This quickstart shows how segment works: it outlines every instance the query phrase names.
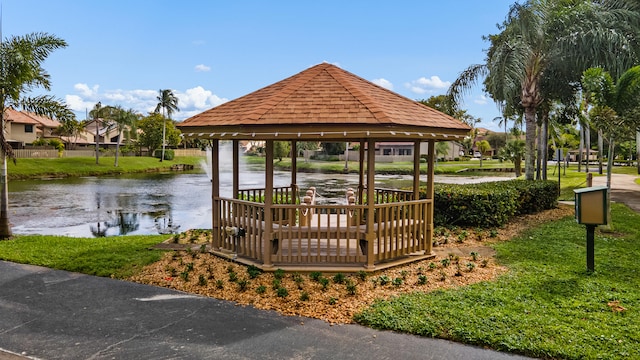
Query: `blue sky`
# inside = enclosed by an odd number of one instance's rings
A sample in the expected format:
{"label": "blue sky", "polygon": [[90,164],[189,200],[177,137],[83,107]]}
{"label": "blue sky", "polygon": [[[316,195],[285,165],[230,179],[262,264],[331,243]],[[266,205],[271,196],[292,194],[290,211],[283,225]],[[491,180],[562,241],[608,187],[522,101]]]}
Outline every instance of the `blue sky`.
{"label": "blue sky", "polygon": [[[288,77],[316,64],[327,61],[411,99],[418,100],[445,93],[449,84],[469,65],[483,62],[488,44],[481,37],[498,32],[496,25],[503,21],[513,0],[501,0],[343,1],[248,1],[84,0],[2,0],[2,37],[38,32],[55,34],[68,42],[69,47],[55,51],[44,64],[54,85],[49,93],[67,102],[81,120],[98,100],[104,105],[120,105],[145,113],[154,110],[159,89],[171,88],[178,97],[180,111],[173,116],[180,120]],[[500,130],[493,118],[500,115],[494,103],[483,95],[479,87],[465,98],[464,108],[472,115],[484,119],[480,126]]]}

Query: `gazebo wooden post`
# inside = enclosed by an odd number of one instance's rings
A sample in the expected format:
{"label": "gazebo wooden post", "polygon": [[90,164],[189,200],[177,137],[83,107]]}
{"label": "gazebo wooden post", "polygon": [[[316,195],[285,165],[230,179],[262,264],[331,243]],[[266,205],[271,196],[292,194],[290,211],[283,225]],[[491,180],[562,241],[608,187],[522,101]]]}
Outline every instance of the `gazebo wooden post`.
{"label": "gazebo wooden post", "polygon": [[375,269],[374,260],[374,238],[375,240],[374,223],[376,222],[375,215],[375,181],[374,177],[375,171],[375,141],[372,139],[368,139],[367,160],[367,189],[366,228],[367,254],[367,262],[365,266],[368,269]]}
{"label": "gazebo wooden post", "polygon": [[265,225],[262,242],[263,264],[265,268],[272,268],[272,250],[274,246],[272,237],[273,229],[272,207],[273,203],[273,178],[274,168],[273,164],[274,156],[274,140],[266,140],[265,145],[265,152],[266,156],[265,161],[265,182],[264,205],[264,219]]}
{"label": "gazebo wooden post", "polygon": [[233,177],[232,192],[233,190],[232,198],[238,199],[239,193],[239,140],[232,140],[232,149]]}
{"label": "gazebo wooden post", "polygon": [[361,140],[360,142],[359,155],[359,183],[357,191],[358,197],[358,204],[363,205],[364,180],[364,175],[365,169],[364,165],[365,157],[365,146],[366,142]]}
{"label": "gazebo wooden post", "polygon": [[[291,142],[291,200],[291,204],[298,204],[297,181],[297,143],[294,139]],[[291,225],[295,225],[296,221],[296,213],[294,209],[289,209],[288,219],[291,221]]]}
{"label": "gazebo wooden post", "polygon": [[426,220],[428,221],[426,229],[427,232],[423,238],[426,243],[424,248],[426,254],[431,254],[432,248],[433,232],[434,226],[433,222],[434,208],[434,175],[435,171],[434,167],[435,151],[435,140],[428,140],[428,146],[427,165],[428,163],[427,176],[428,176],[426,190],[426,198],[432,201],[427,204],[427,209]]}
{"label": "gazebo wooden post", "polygon": [[298,195],[297,192],[297,148],[296,150],[297,145],[297,141],[293,140],[291,142],[291,178],[292,198],[293,204],[297,204]]}
{"label": "gazebo wooden post", "polygon": [[413,163],[414,161],[413,174],[413,200],[419,200],[420,171],[420,162],[421,158],[420,153],[420,146],[421,142],[419,140],[414,142],[414,156]]}
{"label": "gazebo wooden post", "polygon": [[211,180],[212,184],[212,247],[217,250],[221,247],[221,233],[220,224],[221,220],[220,215],[221,208],[220,200],[219,167],[219,140],[213,138],[212,142],[211,155],[211,172],[212,176]]}

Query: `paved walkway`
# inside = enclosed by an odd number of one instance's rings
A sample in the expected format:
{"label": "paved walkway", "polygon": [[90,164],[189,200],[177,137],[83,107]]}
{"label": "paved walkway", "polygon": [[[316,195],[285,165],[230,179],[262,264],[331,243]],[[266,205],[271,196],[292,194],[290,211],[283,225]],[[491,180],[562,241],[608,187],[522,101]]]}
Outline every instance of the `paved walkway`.
{"label": "paved walkway", "polygon": [[0,359],[213,359],[471,359],[512,360],[525,358],[443,340],[425,338],[385,331],[379,331],[356,325],[332,325],[315,319],[282,316],[275,312],[234,305],[230,302],[182,293],[164,288],[43,268],[0,261]]}
{"label": "paved walkway", "polygon": [[[623,203],[630,207],[633,210],[640,213],[640,185],[636,184],[635,181],[640,175],[612,174],[611,181],[611,201]],[[604,176],[593,176],[593,186],[606,186],[606,175]]]}

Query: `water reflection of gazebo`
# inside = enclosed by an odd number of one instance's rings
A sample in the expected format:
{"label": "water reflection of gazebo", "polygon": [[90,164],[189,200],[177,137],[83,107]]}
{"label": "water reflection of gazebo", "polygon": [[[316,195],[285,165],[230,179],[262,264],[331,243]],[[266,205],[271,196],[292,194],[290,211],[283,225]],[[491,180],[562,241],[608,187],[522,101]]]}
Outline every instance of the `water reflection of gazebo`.
{"label": "water reflection of gazebo", "polygon": [[[463,138],[470,128],[456,119],[394,93],[330,64],[322,63],[281,81],[187,119],[178,126],[185,137],[212,140],[212,252],[235,256],[237,261],[267,269],[280,268],[299,271],[319,269],[327,271],[371,271],[432,256],[434,142]],[[314,204],[312,191],[298,189],[296,157],[292,157],[290,186],[275,188],[273,182],[274,141],[288,141],[294,150],[298,141],[359,142],[359,184],[345,204]],[[385,141],[408,142],[413,145],[413,181],[411,190],[376,189],[374,185],[375,167],[375,143]],[[240,140],[265,141],[265,187],[257,189],[239,189],[239,147]],[[218,176],[220,165],[220,141],[232,141],[233,185],[232,198],[221,197]],[[423,141],[428,144],[426,198],[419,197],[420,145]]]}

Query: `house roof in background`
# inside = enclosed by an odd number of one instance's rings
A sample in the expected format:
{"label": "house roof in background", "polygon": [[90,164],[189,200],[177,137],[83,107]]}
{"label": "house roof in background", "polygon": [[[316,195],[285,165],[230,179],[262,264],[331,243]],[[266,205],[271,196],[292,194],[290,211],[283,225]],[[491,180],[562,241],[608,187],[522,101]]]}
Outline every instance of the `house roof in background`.
{"label": "house roof in background", "polygon": [[35,113],[22,111],[32,118],[44,126],[50,128],[56,128],[62,124],[58,121],[45,116],[36,115]]}
{"label": "house roof in background", "polygon": [[12,122],[19,124],[38,125],[41,124],[35,119],[24,112],[18,111],[8,107],[5,111],[5,115],[4,120]]}

